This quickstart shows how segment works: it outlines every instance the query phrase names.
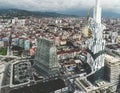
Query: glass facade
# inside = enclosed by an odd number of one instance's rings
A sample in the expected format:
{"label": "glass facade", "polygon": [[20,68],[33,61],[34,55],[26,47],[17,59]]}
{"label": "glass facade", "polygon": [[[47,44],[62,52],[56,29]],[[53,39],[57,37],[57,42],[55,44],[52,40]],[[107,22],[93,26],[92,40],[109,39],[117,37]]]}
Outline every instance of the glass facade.
{"label": "glass facade", "polygon": [[49,39],[43,39],[41,38],[37,40],[37,52],[35,57],[36,63],[35,63],[41,74],[41,72],[43,72],[47,74],[47,75],[56,74],[59,70],[57,57],[56,50],[55,42],[53,41],[47,40]]}

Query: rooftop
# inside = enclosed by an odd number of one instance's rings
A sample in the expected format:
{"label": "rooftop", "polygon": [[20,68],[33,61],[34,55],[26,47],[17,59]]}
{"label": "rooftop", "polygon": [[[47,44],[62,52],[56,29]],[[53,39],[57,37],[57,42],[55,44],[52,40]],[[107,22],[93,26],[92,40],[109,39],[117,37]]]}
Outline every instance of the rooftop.
{"label": "rooftop", "polygon": [[105,59],[108,63],[109,61],[109,65],[110,64],[120,63],[120,59],[107,54],[105,55]]}

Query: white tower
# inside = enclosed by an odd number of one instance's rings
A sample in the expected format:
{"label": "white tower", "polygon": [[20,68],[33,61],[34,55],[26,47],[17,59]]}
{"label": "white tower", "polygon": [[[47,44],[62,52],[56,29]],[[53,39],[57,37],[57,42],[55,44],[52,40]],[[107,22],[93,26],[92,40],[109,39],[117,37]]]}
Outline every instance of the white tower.
{"label": "white tower", "polygon": [[87,48],[88,53],[87,56],[87,61],[89,65],[90,65],[93,72],[95,72],[99,70],[103,67],[104,67],[104,53],[105,43],[105,39],[104,41],[102,35],[103,31],[103,28],[104,30],[105,26],[101,24],[101,12],[100,1],[98,0],[96,0],[96,3],[94,9],[94,13],[93,18],[89,18],[88,26],[92,33],[92,37],[87,41],[88,50]]}
{"label": "white tower", "polygon": [[94,8],[94,15],[93,16],[96,23],[100,23],[101,25],[101,12],[100,1],[98,0],[96,0],[96,6]]}

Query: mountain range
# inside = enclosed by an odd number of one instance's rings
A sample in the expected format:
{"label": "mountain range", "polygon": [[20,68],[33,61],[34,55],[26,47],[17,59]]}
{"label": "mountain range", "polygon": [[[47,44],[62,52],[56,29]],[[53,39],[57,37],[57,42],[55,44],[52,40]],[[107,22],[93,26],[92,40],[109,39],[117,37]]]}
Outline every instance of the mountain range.
{"label": "mountain range", "polygon": [[7,17],[7,18],[16,17],[27,17],[31,16],[38,17],[76,17],[78,16],[67,14],[65,14],[53,12],[48,12],[34,11],[23,10],[17,9],[0,9],[0,16]]}
{"label": "mountain range", "polygon": [[[80,17],[83,16],[81,17],[87,16],[88,10],[83,10],[69,11],[55,12],[48,12],[34,11],[23,10],[17,9],[0,9],[0,16],[7,17],[7,18],[16,17],[27,17],[31,16],[38,17]],[[102,16],[105,17],[114,17],[112,18],[119,17],[120,19],[120,14],[115,13],[107,11],[103,11]],[[90,13],[92,17],[92,10]]]}
{"label": "mountain range", "polygon": [[[76,10],[72,10],[68,11],[63,11],[60,13],[71,15],[72,14],[78,16],[87,16],[88,12],[90,12],[90,16],[93,16],[93,11],[88,9],[89,10],[81,10],[83,9],[79,10],[80,9]],[[102,17],[109,18],[120,18],[120,13],[113,12],[111,11],[107,11],[103,10],[102,13]]]}

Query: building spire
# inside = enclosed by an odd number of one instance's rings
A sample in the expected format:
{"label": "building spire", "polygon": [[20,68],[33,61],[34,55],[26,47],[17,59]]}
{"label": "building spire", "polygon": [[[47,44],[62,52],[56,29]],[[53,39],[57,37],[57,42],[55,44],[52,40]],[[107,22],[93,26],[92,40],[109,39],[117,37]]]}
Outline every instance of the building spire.
{"label": "building spire", "polygon": [[101,13],[100,0],[96,0],[95,6],[94,9],[94,19],[96,23],[101,24]]}
{"label": "building spire", "polygon": [[96,0],[96,4],[98,8],[100,5],[100,0]]}

